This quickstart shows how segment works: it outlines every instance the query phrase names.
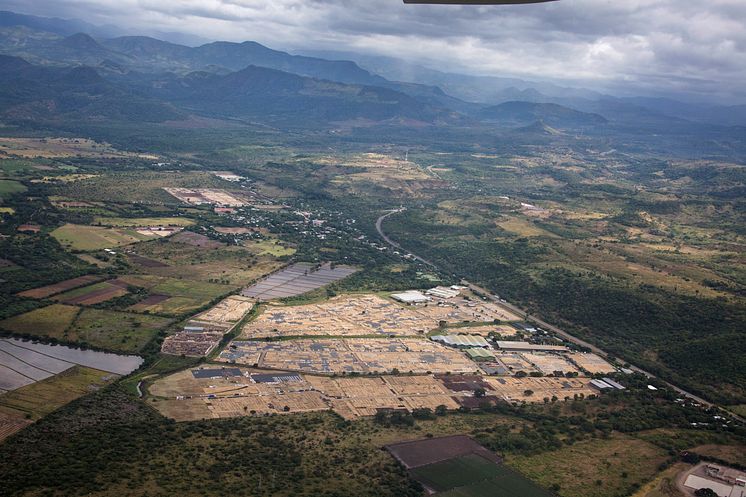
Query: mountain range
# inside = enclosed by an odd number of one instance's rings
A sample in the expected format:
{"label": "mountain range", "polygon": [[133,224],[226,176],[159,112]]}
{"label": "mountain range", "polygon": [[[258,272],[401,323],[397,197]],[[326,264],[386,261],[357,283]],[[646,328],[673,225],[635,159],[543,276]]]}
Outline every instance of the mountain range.
{"label": "mountain range", "polygon": [[538,122],[555,129],[601,128],[615,126],[647,132],[653,129],[678,129],[705,124],[727,126],[746,126],[746,106],[715,106],[688,104],[669,99],[619,98],[585,90],[507,78],[491,78],[445,73],[387,58],[344,53],[359,62],[316,56],[294,55],[252,42],[211,42],[194,47],[144,36],[106,36],[123,32],[115,27],[97,27],[79,21],[44,18],[0,11],[0,54],[4,54],[2,61],[0,112],[5,119],[48,119],[65,116],[88,119],[171,120],[193,113],[215,117],[242,118],[316,126],[341,121],[360,119],[376,122],[407,119],[434,125],[469,123],[476,126],[525,127]]}

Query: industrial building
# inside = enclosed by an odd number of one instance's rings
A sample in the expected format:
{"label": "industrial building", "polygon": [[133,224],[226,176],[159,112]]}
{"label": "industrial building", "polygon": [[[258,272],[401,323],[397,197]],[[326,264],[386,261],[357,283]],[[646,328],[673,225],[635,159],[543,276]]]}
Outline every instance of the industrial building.
{"label": "industrial building", "polygon": [[243,376],[239,368],[229,367],[231,368],[220,368],[200,369],[192,370],[192,374],[194,378],[198,379],[215,378],[227,378],[239,376]]}
{"label": "industrial building", "polygon": [[439,342],[451,347],[462,348],[471,348],[475,347],[484,348],[490,348],[490,345],[483,336],[475,335],[454,335],[448,334],[446,335],[436,335],[431,337],[432,340]]}
{"label": "industrial building", "polygon": [[420,292],[415,290],[411,290],[409,291],[393,294],[392,293],[391,298],[400,302],[408,304],[417,304],[430,302],[431,298]]}
{"label": "industrial building", "polygon": [[609,385],[619,390],[625,390],[625,387],[617,382],[605,376],[602,380]]}
{"label": "industrial building", "polygon": [[604,381],[597,379],[592,379],[590,382],[591,385],[599,390],[604,390],[613,389],[614,387]]}
{"label": "industrial building", "polygon": [[445,299],[454,298],[460,294],[460,290],[441,286],[437,286],[426,291],[426,294],[432,296]]}
{"label": "industrial building", "polygon": [[469,358],[476,362],[485,361],[495,361],[495,355],[489,350],[482,348],[470,348],[465,351]]}
{"label": "industrial building", "polygon": [[269,373],[267,374],[251,374],[250,379],[255,383],[293,383],[302,382],[303,378],[299,374],[295,373]]}
{"label": "industrial building", "polygon": [[497,345],[501,350],[524,351],[542,351],[563,352],[568,351],[568,348],[564,346],[553,345],[533,344],[528,342],[518,341],[496,341]]}
{"label": "industrial building", "polygon": [[728,484],[708,478],[693,474],[690,474],[684,482],[684,486],[695,490],[703,488],[710,488],[720,497],[746,497],[746,489],[742,486]]}

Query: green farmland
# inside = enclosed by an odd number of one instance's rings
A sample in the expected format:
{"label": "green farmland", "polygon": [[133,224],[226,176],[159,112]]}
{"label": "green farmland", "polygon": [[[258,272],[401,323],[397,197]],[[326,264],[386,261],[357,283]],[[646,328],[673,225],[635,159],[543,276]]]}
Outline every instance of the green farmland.
{"label": "green farmland", "polygon": [[425,486],[436,491],[438,496],[461,497],[551,497],[551,493],[537,486],[504,466],[499,465],[476,454],[467,455],[420,467],[411,470],[412,477],[420,482]]}

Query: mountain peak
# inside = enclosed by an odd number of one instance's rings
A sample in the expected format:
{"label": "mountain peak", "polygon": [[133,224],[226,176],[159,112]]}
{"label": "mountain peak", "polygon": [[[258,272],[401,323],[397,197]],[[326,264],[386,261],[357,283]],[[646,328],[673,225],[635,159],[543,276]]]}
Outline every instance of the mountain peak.
{"label": "mountain peak", "polygon": [[98,73],[95,69],[87,66],[78,66],[70,69],[58,79],[59,82],[64,83],[78,85],[91,85],[105,83],[107,82]]}
{"label": "mountain peak", "polygon": [[89,35],[84,33],[76,33],[59,41],[58,44],[65,47],[80,50],[104,50],[104,48],[94,39]]}

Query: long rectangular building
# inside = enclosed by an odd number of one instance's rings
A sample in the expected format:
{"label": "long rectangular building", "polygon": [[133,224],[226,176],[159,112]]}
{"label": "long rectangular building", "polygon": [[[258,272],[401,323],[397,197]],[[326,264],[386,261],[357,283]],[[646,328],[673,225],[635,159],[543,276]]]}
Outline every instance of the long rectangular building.
{"label": "long rectangular building", "polygon": [[436,335],[431,337],[432,341],[437,341],[446,345],[454,347],[478,347],[489,348],[490,345],[483,336],[475,335],[453,335],[449,334],[447,335]]}
{"label": "long rectangular building", "polygon": [[568,350],[566,346],[551,345],[533,344],[528,342],[516,341],[496,341],[499,348],[504,350],[525,351],[554,351],[559,352]]}

